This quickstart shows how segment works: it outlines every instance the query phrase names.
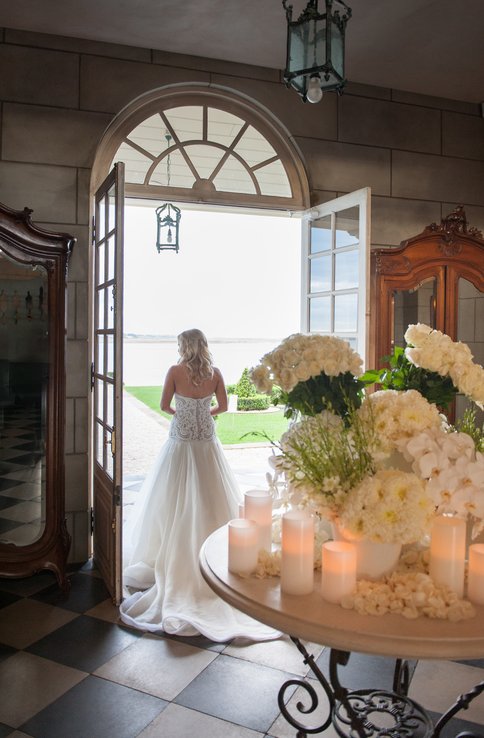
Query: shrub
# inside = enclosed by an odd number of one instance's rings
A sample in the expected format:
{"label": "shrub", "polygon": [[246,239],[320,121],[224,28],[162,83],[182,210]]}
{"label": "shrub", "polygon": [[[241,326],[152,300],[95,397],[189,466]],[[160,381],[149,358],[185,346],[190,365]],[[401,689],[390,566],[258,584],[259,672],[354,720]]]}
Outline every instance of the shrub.
{"label": "shrub", "polygon": [[257,395],[257,390],[250,377],[248,368],[245,368],[238,382],[235,386],[235,394],[237,394],[239,398],[244,398],[253,397]]}
{"label": "shrub", "polygon": [[270,398],[268,395],[260,394],[256,394],[249,397],[238,397],[237,409],[240,411],[261,410],[267,410],[270,404]]}
{"label": "shrub", "polygon": [[233,395],[237,394],[237,385],[235,384],[227,384],[226,387],[226,391],[228,395]]}

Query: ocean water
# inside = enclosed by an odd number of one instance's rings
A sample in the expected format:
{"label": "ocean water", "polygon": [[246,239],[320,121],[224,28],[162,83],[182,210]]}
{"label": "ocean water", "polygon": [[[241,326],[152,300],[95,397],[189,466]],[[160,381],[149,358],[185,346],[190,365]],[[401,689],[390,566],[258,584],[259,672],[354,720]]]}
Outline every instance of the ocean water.
{"label": "ocean water", "polygon": [[[123,381],[126,386],[132,386],[161,385],[169,367],[178,361],[177,341],[147,342],[125,339],[123,350]],[[254,367],[263,355],[277,346],[281,342],[280,338],[272,339],[241,339],[237,341],[210,341],[210,348],[215,364],[221,371],[227,385],[238,381],[244,369]]]}

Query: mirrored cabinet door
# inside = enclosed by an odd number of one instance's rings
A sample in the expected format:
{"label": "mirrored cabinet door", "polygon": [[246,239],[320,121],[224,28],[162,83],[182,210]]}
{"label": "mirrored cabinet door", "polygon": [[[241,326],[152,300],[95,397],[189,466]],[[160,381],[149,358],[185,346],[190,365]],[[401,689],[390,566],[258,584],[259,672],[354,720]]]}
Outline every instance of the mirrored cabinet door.
{"label": "mirrored cabinet door", "polygon": [[19,212],[0,206],[0,576],[27,576],[43,569],[49,569],[54,573],[61,587],[67,588],[66,564],[70,541],[65,522],[64,481],[65,335],[65,299],[67,262],[74,240],[65,234],[48,233],[33,225],[28,208]]}

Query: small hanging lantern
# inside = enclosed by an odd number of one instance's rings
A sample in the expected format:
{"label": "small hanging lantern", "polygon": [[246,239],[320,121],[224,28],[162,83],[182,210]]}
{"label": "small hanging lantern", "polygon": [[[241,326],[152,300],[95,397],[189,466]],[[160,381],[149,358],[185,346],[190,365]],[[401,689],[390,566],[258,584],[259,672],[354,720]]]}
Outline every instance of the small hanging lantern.
{"label": "small hanging lantern", "polygon": [[309,0],[306,7],[297,20],[292,20],[293,5],[287,5],[287,0],[282,0],[288,25],[287,34],[287,57],[284,78],[286,85],[294,88],[304,101],[315,103],[320,101],[324,91],[336,90],[340,94],[346,82],[344,75],[344,46],[346,25],[351,16],[352,10],[341,0],[325,0],[325,13],[318,13],[318,0]]}
{"label": "small hanging lantern", "polygon": [[[157,225],[157,238],[156,247],[159,254],[163,250],[173,250],[178,254],[179,248],[179,226],[181,218],[181,213],[180,208],[171,203],[166,203],[156,209]],[[167,185],[169,188],[171,175],[170,164],[170,153],[167,154]],[[171,139],[171,135],[167,133],[165,137],[167,141],[167,147],[169,148]]]}

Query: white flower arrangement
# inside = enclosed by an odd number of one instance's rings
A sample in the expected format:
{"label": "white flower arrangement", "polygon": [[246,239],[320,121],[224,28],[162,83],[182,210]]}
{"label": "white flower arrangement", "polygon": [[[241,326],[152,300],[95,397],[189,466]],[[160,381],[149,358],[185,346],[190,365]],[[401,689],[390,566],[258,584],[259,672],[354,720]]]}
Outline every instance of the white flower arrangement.
{"label": "white flower arrangement", "polygon": [[444,377],[448,376],[458,390],[474,401],[480,408],[484,410],[484,368],[473,361],[473,356],[469,347],[465,343],[453,341],[449,336],[424,324],[419,323],[409,326],[405,334],[405,339],[408,345],[405,350],[405,356],[414,365],[439,374]]}
{"label": "white flower arrangement", "polygon": [[455,432],[446,432],[441,429],[428,429],[401,443],[400,448],[405,458],[412,463],[412,468],[422,480],[426,480],[427,493],[435,509],[435,514],[452,514],[464,518],[473,519],[472,537],[476,537],[484,528],[484,455],[477,451],[471,437],[465,433]]}
{"label": "white flower arrangement", "polygon": [[366,476],[359,485],[350,490],[344,499],[339,515],[339,523],[343,529],[358,538],[384,543],[397,543],[406,544],[419,541],[429,532],[433,509],[432,504],[422,480],[412,473],[403,472],[397,469],[381,469],[372,476]]}
{"label": "white flower arrangement", "polygon": [[269,393],[274,384],[279,385],[285,392],[289,392],[300,382],[316,376],[323,372],[329,376],[335,376],[349,372],[354,376],[359,376],[362,372],[362,358],[352,350],[348,342],[333,336],[324,336],[316,334],[307,335],[298,333],[287,337],[277,348],[263,356],[258,366],[251,370],[252,381],[261,392]]}
{"label": "white flower arrangement", "polygon": [[377,443],[374,453],[377,458],[390,453],[397,448],[404,441],[427,429],[442,429],[443,419],[435,405],[429,402],[416,390],[399,391],[393,390],[381,390],[368,395],[363,402],[358,412],[364,422],[372,421],[374,431],[374,436]]}

